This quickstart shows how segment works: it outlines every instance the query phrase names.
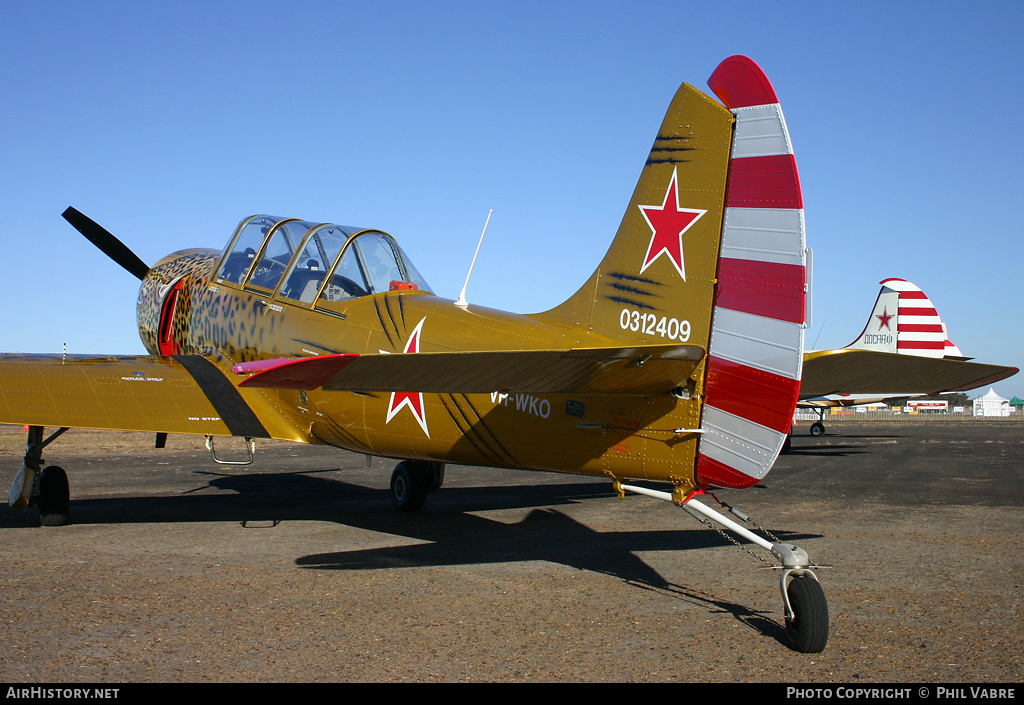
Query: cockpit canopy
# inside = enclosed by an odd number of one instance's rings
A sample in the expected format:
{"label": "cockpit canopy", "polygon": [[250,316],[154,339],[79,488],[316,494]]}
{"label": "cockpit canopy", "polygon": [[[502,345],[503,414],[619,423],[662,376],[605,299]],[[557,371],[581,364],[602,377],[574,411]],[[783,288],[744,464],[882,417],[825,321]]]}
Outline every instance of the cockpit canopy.
{"label": "cockpit canopy", "polygon": [[271,294],[301,304],[314,305],[395,290],[412,289],[434,293],[392,237],[382,231],[327,224],[263,215],[257,215],[242,221],[224,252],[216,278],[220,281]]}

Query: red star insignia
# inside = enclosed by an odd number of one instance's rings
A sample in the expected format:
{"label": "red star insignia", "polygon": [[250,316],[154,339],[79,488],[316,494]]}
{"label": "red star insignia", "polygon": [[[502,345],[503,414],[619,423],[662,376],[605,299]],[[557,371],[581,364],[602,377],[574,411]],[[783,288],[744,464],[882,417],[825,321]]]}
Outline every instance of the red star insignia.
{"label": "red star insignia", "polygon": [[668,257],[684,281],[686,280],[683,253],[683,235],[707,210],[680,208],[678,199],[677,173],[674,169],[662,206],[648,205],[638,206],[652,231],[652,237],[640,271],[641,273],[663,254]]}
{"label": "red star insignia", "polygon": [[[393,392],[391,395],[386,422],[389,423],[396,414],[404,407],[408,407],[429,439],[429,432],[425,418],[425,409],[422,393],[410,392]],[[423,318],[412,331],[402,353],[415,353],[419,351],[420,333],[426,318]]]}
{"label": "red star insignia", "polygon": [[879,331],[883,327],[891,331],[889,324],[889,321],[895,316],[887,314],[887,308],[883,306],[883,314],[875,316],[880,320],[879,327]]}

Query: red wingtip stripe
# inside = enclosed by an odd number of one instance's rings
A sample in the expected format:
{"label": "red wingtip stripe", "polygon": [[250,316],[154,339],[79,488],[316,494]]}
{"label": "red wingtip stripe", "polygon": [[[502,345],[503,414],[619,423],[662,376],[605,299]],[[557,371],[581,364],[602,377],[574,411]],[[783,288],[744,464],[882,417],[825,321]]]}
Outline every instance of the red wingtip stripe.
{"label": "red wingtip stripe", "polygon": [[708,85],[720,100],[730,109],[759,105],[765,105],[779,102],[771,83],[761,68],[751,59],[742,55],[736,55],[723,60],[708,80]]}
{"label": "red wingtip stripe", "polygon": [[801,190],[794,157],[789,154],[730,160],[726,206],[731,207],[774,208],[787,208],[798,209],[803,208]]}
{"label": "red wingtip stripe", "polygon": [[353,362],[360,356],[356,353],[343,353],[304,358],[281,358],[235,364],[231,370],[236,374],[253,374],[238,384],[239,387],[255,387],[304,390],[317,388]]}

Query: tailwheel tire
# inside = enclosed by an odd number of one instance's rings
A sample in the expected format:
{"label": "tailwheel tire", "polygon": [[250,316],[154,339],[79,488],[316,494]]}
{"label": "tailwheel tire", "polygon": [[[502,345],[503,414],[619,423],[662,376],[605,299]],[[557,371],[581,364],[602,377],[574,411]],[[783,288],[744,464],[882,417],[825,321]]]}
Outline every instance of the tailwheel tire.
{"label": "tailwheel tire", "polygon": [[61,526],[67,523],[69,512],[70,497],[69,482],[65,471],[57,466],[48,466],[42,472],[40,478],[40,494],[38,502],[40,514],[40,522],[42,526]]}
{"label": "tailwheel tire", "polygon": [[823,589],[815,578],[807,576],[798,576],[789,583],[787,593],[794,615],[792,619],[786,618],[786,629],[791,648],[800,653],[817,653],[822,651],[827,643],[829,628],[829,617],[828,608]]}
{"label": "tailwheel tire", "polygon": [[819,436],[824,435],[825,431],[824,425],[820,422],[814,422],[810,427],[810,434],[813,436]]}
{"label": "tailwheel tire", "polygon": [[390,486],[392,504],[397,511],[406,512],[417,512],[423,507],[428,490],[428,464],[411,461],[403,461],[396,466],[393,472]]}

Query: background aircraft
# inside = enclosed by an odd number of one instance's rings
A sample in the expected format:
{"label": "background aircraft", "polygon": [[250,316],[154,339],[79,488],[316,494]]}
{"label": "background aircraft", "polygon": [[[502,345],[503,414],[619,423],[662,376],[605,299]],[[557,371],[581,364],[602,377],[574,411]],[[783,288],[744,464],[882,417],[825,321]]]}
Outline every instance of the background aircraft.
{"label": "background aircraft", "polygon": [[818,410],[819,420],[810,426],[810,435],[821,435],[824,431],[823,416],[825,409],[881,401],[895,398],[971,390],[1015,375],[1018,368],[970,362],[950,340],[946,327],[933,304],[919,287],[905,279],[889,278],[881,282],[881,289],[863,330],[856,340],[841,349],[805,352],[799,406]]}

